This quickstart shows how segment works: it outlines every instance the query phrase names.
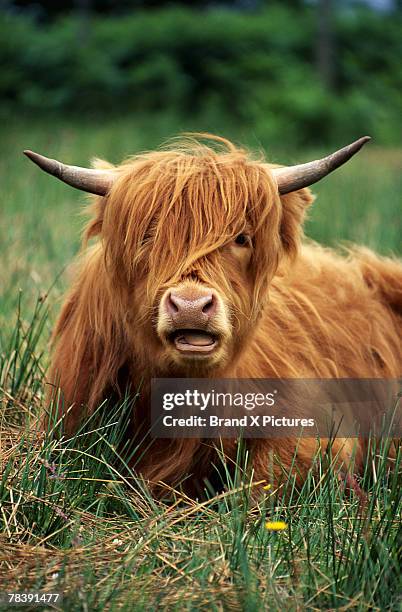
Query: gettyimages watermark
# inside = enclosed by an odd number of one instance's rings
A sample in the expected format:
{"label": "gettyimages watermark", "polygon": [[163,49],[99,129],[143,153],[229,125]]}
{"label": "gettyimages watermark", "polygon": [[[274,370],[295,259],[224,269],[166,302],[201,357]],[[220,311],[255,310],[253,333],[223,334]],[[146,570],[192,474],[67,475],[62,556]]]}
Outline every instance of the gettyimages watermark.
{"label": "gettyimages watermark", "polygon": [[352,437],[360,436],[402,437],[402,384],[401,380],[379,379],[204,379],[152,379],[151,395],[152,435],[158,438],[227,438],[240,436],[251,438],[294,437]]}

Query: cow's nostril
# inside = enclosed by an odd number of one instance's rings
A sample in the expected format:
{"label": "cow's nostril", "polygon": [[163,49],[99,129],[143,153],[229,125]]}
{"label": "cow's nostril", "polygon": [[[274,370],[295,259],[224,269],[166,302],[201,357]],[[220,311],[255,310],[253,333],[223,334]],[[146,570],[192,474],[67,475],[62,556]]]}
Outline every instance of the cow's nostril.
{"label": "cow's nostril", "polygon": [[167,298],[167,308],[171,315],[172,314],[176,314],[179,310],[179,305],[176,303],[177,299],[170,292]]}
{"label": "cow's nostril", "polygon": [[215,309],[215,299],[213,295],[206,297],[206,301],[207,300],[204,304],[202,308],[202,312],[207,315],[212,315]]}

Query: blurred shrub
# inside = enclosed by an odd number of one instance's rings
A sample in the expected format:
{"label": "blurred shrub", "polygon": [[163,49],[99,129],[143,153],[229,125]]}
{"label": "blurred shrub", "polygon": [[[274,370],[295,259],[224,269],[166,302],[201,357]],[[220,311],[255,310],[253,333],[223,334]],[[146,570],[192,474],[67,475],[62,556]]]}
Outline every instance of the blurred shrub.
{"label": "blurred shrub", "polygon": [[284,6],[274,5],[261,13],[241,13],[221,9],[199,12],[177,8],[135,13],[114,18],[95,17],[86,23],[73,16],[42,26],[20,15],[0,14],[0,96],[2,109],[47,112],[111,114],[116,113],[173,112],[184,116],[225,117],[258,128],[259,133],[304,145],[308,142],[339,139],[368,131],[388,142],[397,139],[399,115],[402,104],[402,41],[399,22],[389,16],[362,11],[340,14],[335,25],[337,42],[336,65],[337,84],[335,92],[329,92],[320,84],[314,64],[315,42],[315,18],[312,8],[296,11]]}

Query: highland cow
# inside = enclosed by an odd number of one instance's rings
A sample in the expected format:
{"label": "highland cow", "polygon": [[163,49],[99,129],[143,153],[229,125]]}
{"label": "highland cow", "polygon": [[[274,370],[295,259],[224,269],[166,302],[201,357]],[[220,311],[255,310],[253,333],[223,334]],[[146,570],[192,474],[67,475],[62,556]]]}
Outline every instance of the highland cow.
{"label": "highland cow", "polygon": [[[117,167],[98,161],[94,170],[68,166],[26,150],[26,154],[43,169],[76,188],[96,194],[86,232],[76,281],[68,294],[55,329],[50,380],[60,388],[67,432],[76,430],[85,408],[91,412],[107,397],[121,394],[143,382],[131,423],[132,436],[148,427],[150,382],[152,377],[303,378],[398,378],[402,373],[401,319],[402,315],[402,265],[394,259],[380,257],[366,248],[352,248],[346,256],[303,239],[303,220],[314,199],[308,187],[347,161],[368,140],[367,136],[322,160],[285,168],[271,165],[220,137],[189,138],[159,151],[136,155]],[[188,475],[200,483],[212,474],[215,449],[212,441],[197,439],[149,440],[135,468],[152,486],[161,481],[174,486]],[[282,466],[290,467],[296,447],[296,439],[248,440],[255,478],[268,478],[268,462],[278,477]],[[304,437],[297,442],[297,474],[302,478],[310,468],[317,441]],[[355,470],[363,461],[362,445],[353,450],[353,440],[335,440],[340,461],[347,467],[355,450]],[[230,458],[236,451],[236,440],[225,440],[222,447]],[[92,237],[97,239],[94,245],[86,244]]]}

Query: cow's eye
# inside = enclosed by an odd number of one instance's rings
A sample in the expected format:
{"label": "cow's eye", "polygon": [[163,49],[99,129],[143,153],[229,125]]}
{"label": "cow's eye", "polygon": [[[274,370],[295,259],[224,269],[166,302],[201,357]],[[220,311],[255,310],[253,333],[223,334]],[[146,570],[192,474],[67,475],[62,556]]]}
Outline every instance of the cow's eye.
{"label": "cow's eye", "polygon": [[249,246],[250,244],[250,238],[247,234],[241,233],[243,234],[239,234],[235,239],[235,244],[241,246]]}

